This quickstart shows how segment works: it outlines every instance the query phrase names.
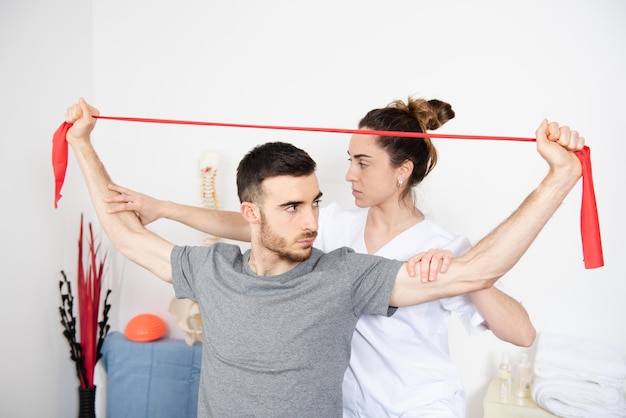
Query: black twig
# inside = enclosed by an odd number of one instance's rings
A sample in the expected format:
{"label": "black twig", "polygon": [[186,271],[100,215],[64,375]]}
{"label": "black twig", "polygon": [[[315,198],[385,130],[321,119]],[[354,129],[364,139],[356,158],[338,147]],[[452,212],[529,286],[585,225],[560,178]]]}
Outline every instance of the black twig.
{"label": "black twig", "polygon": [[[80,381],[82,387],[86,387],[87,378],[84,363],[84,358],[81,345],[77,339],[77,335],[76,319],[73,312],[74,298],[72,294],[71,284],[68,280],[66,275],[62,269],[61,273],[64,279],[59,282],[59,286],[61,295],[61,305],[59,309],[62,324],[64,328],[63,334],[68,342],[70,350],[70,358],[74,361],[77,375]],[[64,294],[64,286],[66,291]]]}
{"label": "black twig", "polygon": [[[68,342],[70,353],[70,358],[75,364],[77,376],[82,387],[88,387],[87,375],[82,347],[77,338],[77,321],[73,313],[74,301],[71,284],[63,270],[61,272],[63,279],[59,281],[59,286],[61,297],[61,305],[59,309],[60,316],[63,327],[63,334]],[[110,328],[108,323],[109,317],[109,313],[111,306],[108,302],[109,296],[112,291],[108,288],[104,301],[102,313],[102,320],[98,322],[99,328],[99,333],[96,352],[96,362],[102,357],[101,348]]]}
{"label": "black twig", "polygon": [[111,306],[108,302],[109,295],[111,294],[111,289],[108,289],[104,300],[102,314],[102,320],[98,323],[99,327],[99,333],[96,351],[96,362],[102,357],[101,350],[105,338],[108,333],[110,326],[108,323],[108,314]]}

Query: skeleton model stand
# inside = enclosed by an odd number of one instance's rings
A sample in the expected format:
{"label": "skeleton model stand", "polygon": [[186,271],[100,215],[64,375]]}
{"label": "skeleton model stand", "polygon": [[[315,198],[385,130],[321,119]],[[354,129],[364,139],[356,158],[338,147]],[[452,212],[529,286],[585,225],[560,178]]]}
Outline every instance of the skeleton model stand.
{"label": "skeleton model stand", "polygon": [[[202,323],[197,303],[189,299],[181,299],[173,298],[170,303],[169,312],[174,316],[176,323],[185,334],[185,340],[188,345],[192,346],[195,341],[201,341],[202,337]],[[199,163],[199,169],[201,177],[201,198],[203,207],[211,209],[219,209],[219,202],[216,189],[216,178],[220,160],[219,155],[216,151],[208,150],[201,157]],[[204,245],[211,245],[221,240],[220,238],[209,235],[204,240]]]}
{"label": "skeleton model stand", "polygon": [[[216,179],[220,158],[218,153],[213,150],[208,150],[201,156],[199,166],[201,178],[201,197],[203,207],[211,209],[219,209],[219,200],[217,196],[216,183]],[[216,242],[220,241],[220,237],[208,236],[204,240],[205,245],[211,245]]]}

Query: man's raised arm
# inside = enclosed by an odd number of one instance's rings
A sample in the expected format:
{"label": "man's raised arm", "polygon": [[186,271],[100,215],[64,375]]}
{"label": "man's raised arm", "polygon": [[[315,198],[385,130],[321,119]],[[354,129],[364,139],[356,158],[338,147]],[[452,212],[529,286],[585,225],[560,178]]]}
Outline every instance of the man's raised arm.
{"label": "man's raised arm", "polygon": [[539,152],[548,163],[550,168],[549,173],[513,214],[463,256],[453,259],[445,273],[440,273],[436,281],[425,281],[410,276],[405,268],[400,268],[390,301],[390,306],[405,306],[457,295],[490,287],[516,264],[577,182],[581,175],[581,164],[574,152],[583,148],[584,140],[577,132],[544,120],[536,131],[537,147]]}
{"label": "man's raised arm", "polygon": [[87,104],[83,98],[67,109],[65,117],[66,122],[74,124],[67,133],[67,141],[72,148],[88,188],[99,221],[107,235],[113,244],[121,253],[134,262],[149,270],[165,281],[172,282],[172,273],[170,255],[173,245],[145,228],[136,215],[131,212],[123,212],[114,214],[108,213],[105,198],[115,194],[106,187],[112,182],[90,141],[90,135],[97,121],[91,116],[98,115],[98,110]]}

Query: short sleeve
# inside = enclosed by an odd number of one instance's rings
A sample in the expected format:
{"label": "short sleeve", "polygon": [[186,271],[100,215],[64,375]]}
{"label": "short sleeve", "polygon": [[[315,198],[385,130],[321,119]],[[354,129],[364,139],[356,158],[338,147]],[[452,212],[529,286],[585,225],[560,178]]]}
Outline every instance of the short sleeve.
{"label": "short sleeve", "polygon": [[195,273],[194,268],[197,264],[192,261],[198,257],[193,254],[193,247],[181,246],[174,246],[171,253],[172,275],[172,282],[174,289],[176,298],[187,298],[196,301],[194,289],[196,272]]}
{"label": "short sleeve", "polygon": [[390,260],[380,257],[369,255],[359,254],[351,252],[348,257],[348,262],[353,268],[355,279],[353,286],[353,295],[354,311],[356,315],[360,316],[366,314],[390,315],[395,311],[389,309],[389,302],[398,271],[403,263],[396,260]]}

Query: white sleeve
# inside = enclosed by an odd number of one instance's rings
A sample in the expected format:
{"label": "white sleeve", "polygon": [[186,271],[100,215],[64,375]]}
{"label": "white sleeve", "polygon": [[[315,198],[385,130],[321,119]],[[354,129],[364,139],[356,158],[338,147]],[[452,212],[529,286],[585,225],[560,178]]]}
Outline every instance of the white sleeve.
{"label": "white sleeve", "polygon": [[[487,329],[484,325],[485,321],[475,304],[471,300],[468,295],[460,295],[451,298],[441,299],[440,301],[444,309],[455,313],[468,334],[469,335],[473,336],[481,333]],[[505,285],[498,280],[495,285],[498,289],[512,297],[520,302],[522,302],[516,297],[507,291]]]}
{"label": "white sleeve", "polygon": [[[456,314],[466,331],[470,335],[477,335],[488,329],[484,325],[485,321],[476,306],[471,300],[468,295],[460,295],[454,297],[441,299],[440,302],[445,309]],[[445,248],[451,250],[457,257],[467,252],[472,245],[466,237],[460,237],[450,242]],[[519,299],[506,290],[506,286],[499,280],[495,285],[498,289],[519,301]]]}

